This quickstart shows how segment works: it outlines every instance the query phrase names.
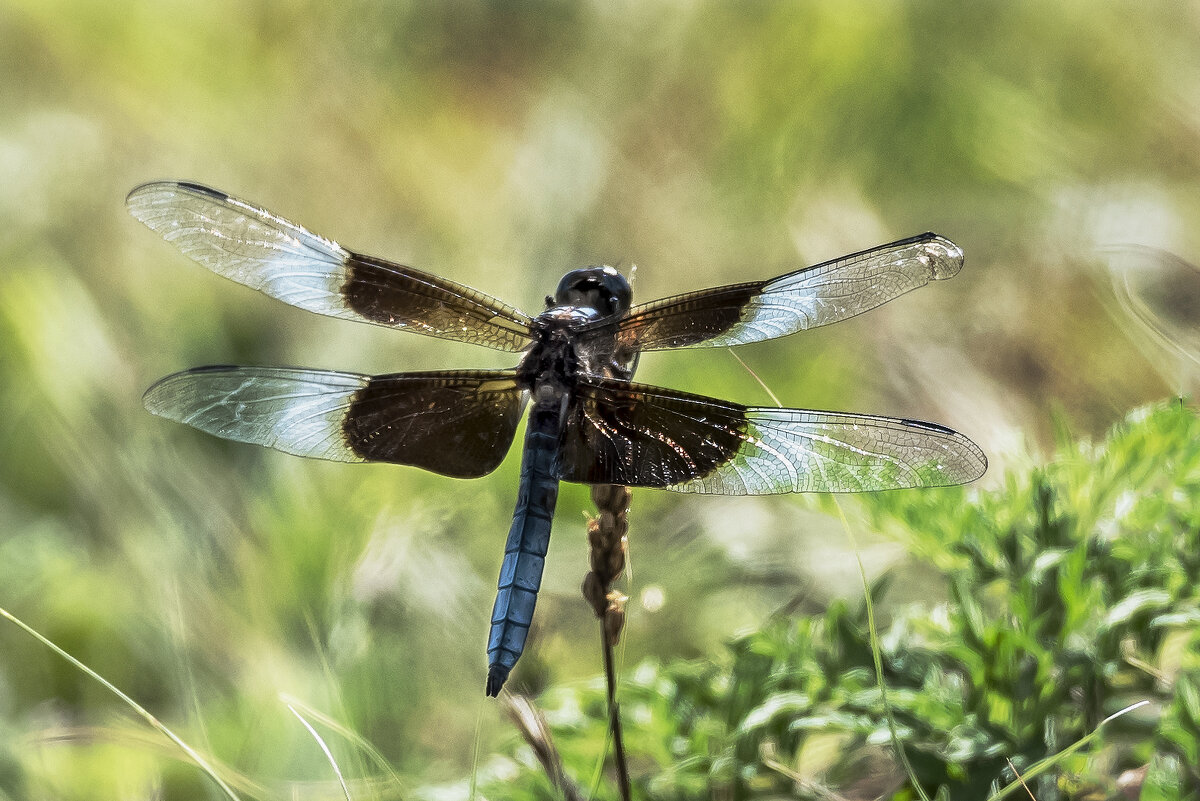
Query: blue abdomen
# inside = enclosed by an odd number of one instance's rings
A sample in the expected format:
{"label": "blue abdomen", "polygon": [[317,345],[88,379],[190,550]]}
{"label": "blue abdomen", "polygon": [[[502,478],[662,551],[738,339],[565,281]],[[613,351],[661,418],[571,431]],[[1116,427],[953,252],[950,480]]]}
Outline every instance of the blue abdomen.
{"label": "blue abdomen", "polygon": [[489,665],[486,691],[489,696],[497,695],[522,652],[532,620],[547,551],[558,490],[558,433],[544,430],[536,424],[536,413],[531,418],[524,445],[519,493],[498,582],[498,592],[493,610],[487,650]]}

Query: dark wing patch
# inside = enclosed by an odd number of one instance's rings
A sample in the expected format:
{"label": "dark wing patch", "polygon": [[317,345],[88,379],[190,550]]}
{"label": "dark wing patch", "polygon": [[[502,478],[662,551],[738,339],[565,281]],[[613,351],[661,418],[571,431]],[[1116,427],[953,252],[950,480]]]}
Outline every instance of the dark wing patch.
{"label": "dark wing patch", "polygon": [[665,488],[710,473],[735,456],[743,444],[745,433],[744,408],[726,402],[645,385],[588,377],[579,381],[569,412],[560,452],[560,478],[568,481]]}
{"label": "dark wing patch", "polygon": [[260,445],[296,455],[346,462],[377,461],[411,465],[455,477],[477,477],[492,471],[504,459],[514,435],[525,400],[512,371],[465,371],[372,376],[305,369],[219,366],[193,369],[163,378],[146,392],[143,403],[150,412],[226,439]]}
{"label": "dark wing patch", "polygon": [[625,350],[638,351],[697,346],[730,346],[776,338],[846,319],[871,309],[934,280],[950,278],[960,270],[964,260],[960,248],[934,233],[926,233],[766,280],[726,286],[681,295],[634,307],[619,324],[618,344]]}
{"label": "dark wing patch", "polygon": [[965,436],[936,424],[885,417],[803,410],[744,407],[723,401],[642,385],[590,378],[580,384],[562,443],[561,476],[564,480],[664,488],[677,491],[730,495],[751,495],[793,492],[851,492],[961,484],[980,478],[987,466],[983,452]]}
{"label": "dark wing patch", "polygon": [[468,287],[409,267],[373,257],[350,253],[341,290],[346,306],[370,322],[439,338],[462,341],[506,351],[520,351],[530,344],[530,318],[515,308]]}
{"label": "dark wing patch", "polygon": [[514,370],[398,374],[377,376],[353,398],[343,429],[350,448],[368,460],[408,464],[455,477],[477,477],[491,472],[502,462],[511,445],[527,398],[516,384]]}
{"label": "dark wing patch", "polygon": [[520,311],[471,288],[407,266],[357,254],[288,220],[211,188],[184,182],[160,182],[141,185],[132,191],[126,201],[132,215],[179,249],[182,253],[213,272],[305,310],[334,317],[411,330],[429,336],[472,343],[509,351],[520,351],[528,345],[531,319]]}

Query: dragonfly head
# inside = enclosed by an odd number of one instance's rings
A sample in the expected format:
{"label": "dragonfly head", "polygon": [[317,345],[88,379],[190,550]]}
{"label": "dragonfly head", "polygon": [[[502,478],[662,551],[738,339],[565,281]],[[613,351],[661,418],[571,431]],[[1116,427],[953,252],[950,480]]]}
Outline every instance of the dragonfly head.
{"label": "dragonfly head", "polygon": [[554,302],[558,305],[566,306],[587,307],[594,309],[603,317],[625,312],[629,309],[632,301],[632,290],[628,281],[615,268],[604,266],[592,266],[568,272],[562,279],[556,291]]}

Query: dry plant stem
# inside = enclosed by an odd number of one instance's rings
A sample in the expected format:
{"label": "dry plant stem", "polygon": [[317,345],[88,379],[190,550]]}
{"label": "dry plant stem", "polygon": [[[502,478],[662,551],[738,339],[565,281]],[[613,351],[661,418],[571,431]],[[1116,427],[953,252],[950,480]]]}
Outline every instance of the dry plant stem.
{"label": "dry plant stem", "polygon": [[566,776],[561,758],[551,739],[548,727],[543,716],[527,697],[511,694],[506,691],[501,694],[500,698],[505,710],[531,748],[556,789],[569,801],[583,801],[583,795],[575,784]]}
{"label": "dry plant stem", "polygon": [[611,588],[612,584],[625,568],[630,490],[626,487],[613,485],[597,485],[592,488],[592,497],[600,515],[588,522],[589,560],[592,569],[584,579],[582,591],[601,623],[601,635],[607,687],[607,697],[614,752],[621,797],[627,801],[632,798],[618,705],[616,699],[616,676],[612,651],[619,640],[624,621],[626,596]]}
{"label": "dry plant stem", "polygon": [[615,693],[616,684],[613,654],[613,646],[609,643],[606,635],[602,631],[602,649],[604,656],[607,690],[607,697],[610,720],[610,728],[613,736],[614,750],[614,758],[616,765],[621,796],[624,801],[631,801],[631,789],[623,740],[623,735],[619,712],[619,705],[616,700]]}

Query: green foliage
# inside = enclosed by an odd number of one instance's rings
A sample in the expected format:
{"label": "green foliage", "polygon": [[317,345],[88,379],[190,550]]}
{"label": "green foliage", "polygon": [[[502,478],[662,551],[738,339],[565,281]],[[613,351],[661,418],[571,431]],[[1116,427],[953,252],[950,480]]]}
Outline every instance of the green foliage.
{"label": "green foliage", "polygon": [[[775,618],[760,630],[731,643],[723,662],[644,663],[626,675],[620,689],[631,763],[646,798],[688,798],[712,792],[730,798],[771,797],[785,792],[818,799],[831,788],[853,798],[857,792],[904,800],[918,797],[892,754],[888,707],[915,778],[931,798],[985,799],[1021,775],[1095,731],[1107,717],[1144,698],[1152,703],[1107,723],[1096,738],[1027,780],[1037,800],[1115,797],[1121,773],[1144,769],[1144,798],[1200,798],[1200,520],[1200,417],[1176,404],[1134,412],[1100,445],[1066,445],[1052,464],[1024,475],[1009,474],[998,491],[960,489],[880,494],[859,499],[856,507],[873,526],[901,538],[944,577],[946,600],[896,610],[880,641],[887,704],[877,685],[865,607],[836,602],[816,618]],[[543,697],[558,745],[582,781],[604,738],[605,710],[601,686],[557,690]],[[525,798],[521,783],[487,789],[488,797]],[[882,602],[888,581],[871,587],[876,605]]]}
{"label": "green foliage", "polygon": [[[765,277],[925,229],[951,236],[968,254],[963,273],[856,320],[738,352],[786,405],[922,417],[963,430],[991,452],[1013,431],[1037,444],[1048,433],[1047,401],[1089,434],[1164,387],[1158,373],[1102,302],[1111,278],[1088,263],[1092,245],[1116,240],[1159,244],[1194,262],[1200,250],[1200,170],[1193,113],[1200,18],[1187,3],[573,3],[313,3],[9,0],[0,4],[0,560],[0,604],[106,677],[226,770],[244,798],[342,798],[325,755],[279,699],[286,692],[338,724],[318,724],[359,801],[455,781],[450,798],[465,798],[472,769],[491,798],[552,790],[532,760],[492,756],[514,735],[499,707],[482,699],[483,644],[520,464],[515,454],[491,477],[464,483],[403,468],[315,464],[206,437],[147,415],[138,398],[154,379],[203,363],[289,364],[367,372],[512,366],[508,355],[307,315],[206,273],[129,218],[121,203],[131,186],[157,178],[193,178],[239,194],[357,249],[428,269],[534,311],[565,270],[599,261],[637,267],[638,300]],[[858,610],[808,624],[814,674],[841,648],[844,680],[762,691],[731,686],[726,669],[768,671],[799,632],[764,633],[725,653],[719,644],[794,591],[805,557],[844,585],[840,550],[802,556],[825,532],[792,530],[806,499],[703,499],[646,491],[634,501],[636,589],[657,588],[667,603],[653,616],[631,608],[630,647],[651,660],[626,679],[629,732],[644,793],[707,795],[710,775],[749,792],[795,791],[782,769],[847,789],[858,775],[896,776],[877,716],[869,743],[848,729],[832,693],[871,687]],[[211,782],[93,681],[14,627],[0,626],[0,799],[213,798]],[[597,671],[592,622],[576,591],[587,563],[578,519],[589,506],[584,489],[564,486],[535,630],[513,686],[557,686]],[[852,502],[856,530],[886,530],[947,577],[972,569],[959,539],[1013,527],[950,491]],[[747,403],[770,402],[730,355],[684,351],[645,355],[639,379]],[[1158,706],[1145,792],[1182,797],[1196,716],[1184,701]],[[595,693],[554,691],[557,735],[574,776],[590,788],[604,738]],[[916,625],[923,610],[883,609],[890,681],[916,653],[946,672],[945,632]],[[1181,699],[1194,645],[1186,619],[1163,631],[1158,652],[1130,653],[1164,672],[1162,696]],[[1141,587],[1109,627],[1137,627],[1182,590],[1147,573]],[[1081,602],[1036,633],[1077,632],[1101,613]],[[951,710],[968,692],[966,667],[929,680]],[[1053,468],[1051,510],[1099,508],[1060,484]],[[999,580],[978,595],[981,629],[1006,603]],[[913,715],[895,696],[916,767],[927,769]],[[1123,468],[1157,474],[1159,449],[1111,469],[1120,494]],[[1169,494],[1145,491],[1136,514],[1155,521]],[[775,735],[788,714],[829,727]],[[658,665],[658,660],[716,653],[719,664]],[[1052,554],[1046,571],[1096,569]],[[881,605],[912,592],[900,574]],[[760,743],[769,743],[781,768],[769,768]],[[1113,632],[1084,645],[1112,649]],[[1005,513],[1026,516],[1032,496]]]}

